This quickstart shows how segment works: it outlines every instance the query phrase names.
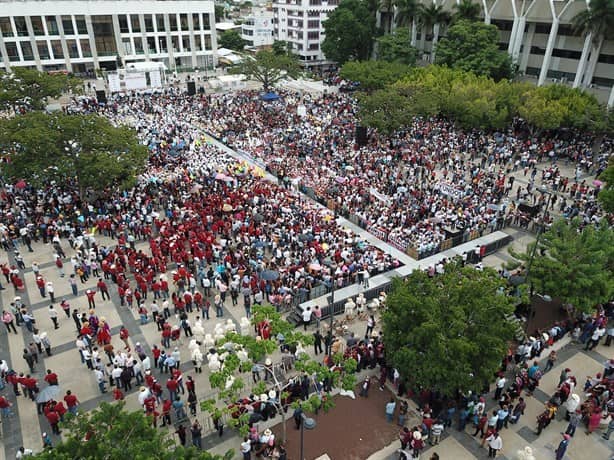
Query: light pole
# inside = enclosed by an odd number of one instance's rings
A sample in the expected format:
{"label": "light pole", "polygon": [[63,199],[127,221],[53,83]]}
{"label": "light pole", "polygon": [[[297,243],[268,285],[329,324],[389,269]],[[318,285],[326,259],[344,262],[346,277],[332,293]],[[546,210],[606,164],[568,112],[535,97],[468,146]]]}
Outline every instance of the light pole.
{"label": "light pole", "polygon": [[334,312],[334,298],[336,283],[335,273],[336,271],[336,264],[332,261],[327,265],[331,271],[331,294],[328,299],[329,303],[329,328],[328,335],[327,339],[329,344],[328,349],[328,357],[331,358],[332,356],[332,342],[333,334]]}
{"label": "light pole", "polygon": [[300,439],[300,455],[299,460],[304,460],[304,429],[313,430],[316,426],[316,421],[312,418],[308,417],[303,413],[301,413],[301,418],[302,418],[301,422]]}
{"label": "light pole", "polygon": [[548,191],[546,187],[542,186],[539,190],[541,194],[549,195],[544,208],[541,221],[539,224],[536,237],[536,240],[531,252],[527,266],[525,278],[525,283],[529,284],[529,300],[531,303],[531,311],[530,316],[527,321],[527,332],[530,319],[535,315],[535,312],[531,298],[531,293],[533,290],[531,287],[531,283],[529,280],[530,276],[530,272],[536,253],[542,235],[544,231],[546,214],[551,202],[552,193]]}

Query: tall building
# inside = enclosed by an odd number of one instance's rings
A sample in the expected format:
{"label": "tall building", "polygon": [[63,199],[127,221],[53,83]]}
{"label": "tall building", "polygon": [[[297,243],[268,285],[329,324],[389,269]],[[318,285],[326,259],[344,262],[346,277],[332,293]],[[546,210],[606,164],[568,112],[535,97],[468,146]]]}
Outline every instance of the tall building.
{"label": "tall building", "polygon": [[37,68],[42,71],[67,71],[79,74],[90,73],[97,69],[115,70],[119,64],[127,64],[146,61],[162,62],[171,70],[179,67],[198,68],[212,67],[216,61],[216,47],[214,5],[212,0],[183,0],[169,1],[147,0],[118,0],[34,1],[0,0],[0,71],[16,66]]}
{"label": "tall building", "polygon": [[246,42],[248,47],[259,48],[272,45],[274,40],[273,33],[273,12],[265,9],[258,9],[254,8],[249,16],[245,19],[241,25],[241,36]]}
{"label": "tall building", "polygon": [[[535,80],[538,85],[556,81],[574,86],[594,89],[602,98],[609,99],[609,106],[614,105],[614,40],[610,39],[601,40],[591,35],[583,36],[573,30],[572,23],[575,16],[588,8],[589,0],[472,0],[480,6],[481,16],[485,22],[496,25],[500,32],[500,48],[508,52],[517,66],[520,74]],[[422,55],[428,59],[432,55],[433,45],[437,38],[445,35],[446,24],[439,24],[427,29],[418,25],[414,35],[415,43]],[[422,4],[427,5],[436,4],[452,14],[456,11],[455,6],[461,0],[418,0]],[[389,20],[393,25],[395,12],[381,11],[377,17],[383,23]]]}
{"label": "tall building", "polygon": [[309,67],[327,64],[326,58],[321,50],[321,44],[324,39],[324,28],[322,24],[328,16],[339,4],[339,0],[278,0],[273,2],[273,9],[274,39],[290,43],[293,51],[299,58],[304,65]]}

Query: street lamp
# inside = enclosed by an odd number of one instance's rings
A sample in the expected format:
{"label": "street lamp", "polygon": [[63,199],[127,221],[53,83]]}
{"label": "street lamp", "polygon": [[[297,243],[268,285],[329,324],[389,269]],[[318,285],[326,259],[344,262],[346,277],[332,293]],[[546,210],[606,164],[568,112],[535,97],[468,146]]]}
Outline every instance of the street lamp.
{"label": "street lamp", "polygon": [[328,299],[329,303],[329,323],[328,340],[329,344],[328,349],[328,357],[331,358],[332,356],[332,340],[334,317],[334,298],[336,283],[335,273],[337,268],[335,263],[331,258],[331,262],[325,263],[331,271],[331,294]]}
{"label": "street lamp", "polygon": [[304,460],[304,429],[313,430],[316,426],[316,421],[312,418],[308,417],[303,413],[301,413],[301,418],[302,418],[301,422],[300,441],[300,455],[299,460]]}
{"label": "street lamp", "polygon": [[553,194],[547,190],[546,186],[542,186],[539,190],[541,194],[549,195],[544,208],[541,221],[539,224],[536,237],[536,240],[531,252],[527,266],[525,278],[525,283],[528,283],[530,291],[529,294],[529,299],[531,303],[531,311],[530,316],[527,321],[527,329],[529,324],[529,320],[535,315],[533,304],[530,298],[533,290],[531,287],[531,284],[529,280],[530,272],[542,234],[543,234],[545,226],[546,214],[550,204]]}

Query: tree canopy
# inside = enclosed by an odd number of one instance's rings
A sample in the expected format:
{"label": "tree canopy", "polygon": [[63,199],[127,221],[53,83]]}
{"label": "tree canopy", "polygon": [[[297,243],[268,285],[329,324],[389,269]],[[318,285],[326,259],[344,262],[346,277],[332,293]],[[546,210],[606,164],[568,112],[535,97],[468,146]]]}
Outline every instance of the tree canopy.
{"label": "tree canopy", "polygon": [[[580,311],[588,311],[596,304],[609,301],[614,293],[614,230],[603,221],[603,225],[586,225],[577,218],[570,221],[561,220],[555,221],[551,228],[542,235],[530,268],[529,281],[534,285],[537,292],[561,299],[563,302],[571,304]],[[510,251],[514,257],[529,262],[535,243],[532,243],[524,254]]]}
{"label": "tree canopy", "polygon": [[460,20],[448,29],[447,36],[441,39],[437,46],[436,63],[454,68],[472,72],[478,75],[491,77],[496,80],[507,79],[512,77],[511,59],[508,54],[498,49],[499,35],[497,27],[476,21]]}
{"label": "tree canopy", "polygon": [[431,278],[421,270],[415,271],[405,280],[395,279],[391,293],[387,296],[386,309],[382,315],[387,354],[391,362],[410,382],[415,389],[426,388],[438,390],[447,396],[454,396],[456,391],[480,388],[492,378],[508,348],[508,341],[513,335],[513,328],[505,318],[514,311],[513,299],[500,291],[505,284],[497,272],[489,268],[479,272],[472,267],[462,267],[458,264],[448,264],[444,274]]}
{"label": "tree canopy", "polygon": [[218,46],[221,47],[237,51],[243,51],[246,41],[241,37],[240,33],[236,30],[225,30],[221,35],[218,41]]}
{"label": "tree canopy", "polygon": [[350,61],[345,63],[341,68],[340,75],[344,79],[360,83],[360,89],[367,92],[383,88],[399,80],[410,72],[410,67],[404,64],[397,62],[375,61],[370,60],[368,61]]}
{"label": "tree canopy", "polygon": [[210,454],[205,451],[200,451],[193,447],[184,447],[175,444],[174,439],[165,432],[153,427],[150,419],[141,411],[127,412],[124,408],[124,403],[120,402],[111,404],[104,402],[91,411],[81,413],[75,417],[67,413],[66,421],[61,424],[65,432],[63,440],[54,445],[53,449],[44,451],[32,457],[41,460],[68,460],[77,459],[100,460],[119,460],[128,458],[135,460],[172,460],[178,458],[192,460],[228,460],[234,457],[231,450],[224,456]]}
{"label": "tree canopy", "polygon": [[101,191],[110,186],[122,188],[127,188],[133,185],[136,177],[144,167],[148,154],[147,147],[139,143],[135,132],[126,126],[115,127],[106,118],[96,115],[69,115],[59,112],[50,114],[42,112],[29,112],[29,113],[0,121],[0,143],[7,161],[3,166],[3,172],[7,178],[15,181],[22,180],[37,186],[45,186],[52,182],[74,184],[80,191],[82,198],[87,190]]}
{"label": "tree canopy", "polygon": [[17,67],[8,72],[0,72],[0,110],[23,108],[29,110],[40,110],[44,109],[50,98],[56,98],[60,96],[65,92],[70,91],[77,92],[81,90],[81,80],[67,75],[60,74],[52,75],[47,73],[32,69]]}
{"label": "tree canopy", "polygon": [[601,189],[598,195],[598,199],[601,205],[606,212],[610,213],[614,213],[614,157],[610,157],[609,164],[605,171],[603,171],[599,177],[599,179],[605,182],[605,186]]}
{"label": "tree canopy", "polygon": [[375,18],[370,9],[367,0],[342,0],[337,8],[329,15],[327,20],[323,23],[326,35],[321,48],[327,58],[337,62],[341,65],[350,60],[367,60],[370,56],[375,34],[376,25]]}
{"label": "tree canopy", "polygon": [[481,10],[480,4],[476,3],[472,0],[461,0],[460,3],[456,3],[454,6],[455,12],[452,18],[456,21],[461,20],[477,21],[479,17]]}
{"label": "tree canopy", "polygon": [[231,69],[231,73],[239,74],[243,74],[248,78],[258,81],[262,84],[265,91],[269,91],[275,84],[287,76],[292,77],[296,77],[301,73],[301,68],[296,56],[287,54],[280,55],[268,50],[260,50],[254,57],[246,56],[242,62]]}
{"label": "tree canopy", "polygon": [[395,62],[411,66],[415,65],[417,57],[417,50],[413,47],[409,45],[409,29],[405,28],[399,28],[393,32],[377,38],[377,59],[382,61],[391,62]]}
{"label": "tree canopy", "polygon": [[592,34],[594,43],[598,42],[606,37],[611,37],[614,31],[614,1],[610,0],[591,0],[587,7],[578,13],[572,20],[572,24],[575,31],[585,35]]}

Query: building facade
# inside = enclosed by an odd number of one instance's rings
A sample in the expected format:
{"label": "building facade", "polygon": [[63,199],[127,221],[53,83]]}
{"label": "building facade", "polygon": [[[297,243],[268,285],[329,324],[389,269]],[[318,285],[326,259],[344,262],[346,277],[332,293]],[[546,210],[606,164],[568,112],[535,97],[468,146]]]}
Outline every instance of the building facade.
{"label": "building facade", "polygon": [[241,25],[241,36],[246,42],[248,47],[259,48],[270,46],[272,45],[274,40],[273,33],[273,12],[263,9],[254,9]]}
{"label": "building facade", "polygon": [[0,70],[7,70],[16,66],[36,68],[42,71],[66,71],[78,74],[90,74],[97,69],[114,70],[120,65],[136,62],[150,61],[163,62],[168,69],[187,68],[210,68],[215,65],[217,41],[215,35],[214,1],[103,0],[63,1],[0,1]]}
{"label": "building facade", "polygon": [[[579,13],[587,9],[590,0],[472,0],[481,7],[481,16],[485,22],[496,25],[500,32],[500,48],[507,51],[518,68],[519,73],[541,85],[551,82],[565,83],[576,87],[589,88],[608,102],[610,106],[614,105],[614,40],[596,40],[591,35],[583,36],[575,32],[572,27],[573,18]],[[427,60],[433,54],[433,44],[438,34],[445,35],[445,25],[441,24],[427,30],[418,26],[414,36],[416,46]],[[461,0],[419,0],[419,3],[440,5],[452,14],[456,11],[455,6]]]}
{"label": "building facade", "polygon": [[323,23],[331,12],[338,6],[340,0],[279,0],[273,2],[273,17],[274,39],[290,43],[293,51],[305,66],[315,66],[327,64],[326,58],[321,50],[321,44],[325,36]]}

